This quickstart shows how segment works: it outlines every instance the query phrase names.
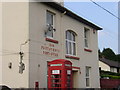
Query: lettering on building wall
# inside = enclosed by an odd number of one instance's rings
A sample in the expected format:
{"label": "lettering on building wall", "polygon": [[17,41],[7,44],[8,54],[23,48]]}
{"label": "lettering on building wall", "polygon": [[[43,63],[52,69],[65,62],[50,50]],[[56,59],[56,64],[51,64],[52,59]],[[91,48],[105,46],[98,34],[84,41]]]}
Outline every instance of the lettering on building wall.
{"label": "lettering on building wall", "polygon": [[53,56],[58,57],[59,55],[60,50],[54,47],[56,46],[53,44],[46,44],[41,46],[42,54],[50,56]]}

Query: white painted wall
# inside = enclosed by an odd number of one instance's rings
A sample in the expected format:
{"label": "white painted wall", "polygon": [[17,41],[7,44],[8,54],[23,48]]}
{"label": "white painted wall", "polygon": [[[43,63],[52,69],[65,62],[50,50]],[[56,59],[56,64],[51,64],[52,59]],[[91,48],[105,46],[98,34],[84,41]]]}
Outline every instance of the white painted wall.
{"label": "white painted wall", "polygon": [[0,2],[0,86],[2,83],[2,2]]}
{"label": "white painted wall", "polygon": [[[77,78],[79,80],[75,82],[78,84],[73,88],[86,88],[85,83],[85,68],[86,66],[90,66],[91,68],[90,83],[91,83],[90,87],[92,88],[96,88],[100,87],[99,80],[98,53],[98,48],[97,33],[93,34],[93,30],[92,28],[81,23],[65,15],[61,17],[61,13],[55,10],[40,3],[30,3],[30,33],[29,33],[31,41],[30,42],[30,64],[30,87],[34,87],[35,82],[38,81],[39,81],[40,85],[40,88],[46,88],[47,86],[47,61],[51,61],[57,59],[61,59],[59,58],[70,60],[73,64],[73,66],[80,67],[81,69],[81,74],[78,72],[77,71],[78,76]],[[51,12],[55,13],[55,18],[56,22],[55,27],[56,28],[55,37],[54,39],[59,41],[59,44],[54,44],[54,48],[56,48],[60,50],[59,55],[58,57],[50,56],[49,56],[42,54],[41,45],[49,46],[50,42],[45,41],[44,31],[46,26],[46,10],[50,10]],[[72,30],[77,33],[76,41],[77,49],[77,57],[80,57],[80,60],[77,60],[65,58],[66,53],[65,42],[65,31],[68,30]],[[93,52],[88,52],[84,51],[84,27],[88,27],[90,30],[90,38],[91,36],[90,43],[90,48],[92,51]],[[40,64],[40,67],[38,67],[38,64]],[[52,42],[51,44],[53,44]]]}
{"label": "white painted wall", "polygon": [[110,71],[110,66],[100,61],[99,62],[99,67],[101,67],[101,70],[108,71]]}
{"label": "white painted wall", "polygon": [[117,73],[117,68],[113,67],[110,67],[110,71],[113,72]]}
{"label": "white painted wall", "polygon": [[[5,84],[9,86],[14,88],[25,87],[34,88],[35,86],[35,82],[39,80],[39,84],[40,88],[46,88],[47,86],[47,61],[51,61],[57,59],[65,59],[70,60],[73,64],[73,66],[80,67],[82,73],[78,72],[76,74],[78,81],[76,81],[76,86],[75,84],[74,88],[86,88],[85,83],[85,67],[87,66],[91,67],[90,84],[91,82],[90,87],[93,88],[100,88],[99,81],[98,52],[98,48],[97,33],[93,34],[93,30],[92,28],[81,23],[65,15],[64,14],[61,18],[61,13],[53,9],[42,4],[42,3],[35,2],[33,3],[3,3],[3,32],[3,50],[5,49],[11,52],[16,52],[16,54],[5,56],[3,58],[4,62],[3,63],[3,84]],[[77,55],[75,55],[81,59],[77,60],[65,58],[66,53],[65,42],[65,31],[67,30],[72,30],[77,33],[76,41],[77,49]],[[54,39],[59,41],[59,43],[57,44],[51,43],[45,40],[44,31],[46,28],[46,10],[50,10],[51,12],[55,13],[55,18],[56,22],[55,29],[56,27],[55,37]],[[19,74],[18,72],[19,70],[18,65],[19,67],[19,58],[20,44],[24,43],[28,38],[31,41],[22,47],[22,51],[25,53],[24,56],[23,62],[24,62],[26,66],[25,70],[23,74]],[[88,52],[84,51],[84,27],[86,27],[90,29],[90,48],[93,52]],[[59,49],[58,56],[50,56],[43,54],[43,49],[41,49],[41,46],[44,46],[51,47],[50,44],[53,44],[55,49]],[[10,62],[14,63],[13,64],[13,68],[11,69],[8,68],[8,63]]]}
{"label": "white painted wall", "polygon": [[[22,50],[25,54],[24,53],[23,61],[25,64],[25,69],[23,74],[21,74],[20,75],[19,70],[20,54],[19,56],[20,48],[20,44],[24,43],[28,38],[29,20],[29,12],[28,3],[21,2],[4,2],[2,8],[3,11],[2,12],[3,18],[2,16],[3,22],[2,20],[3,34],[2,42],[3,44],[3,48],[2,46],[3,51],[7,51],[7,54],[10,54],[8,55],[5,54],[2,59],[3,59],[3,63],[2,69],[3,69],[2,73],[3,77],[2,75],[3,80],[2,84],[6,85],[12,88],[18,88],[23,87],[27,88],[29,83],[28,75],[29,71],[28,65],[29,67],[28,52],[28,44],[22,46]],[[8,65],[11,61],[12,65],[12,69],[10,69],[9,70]]]}

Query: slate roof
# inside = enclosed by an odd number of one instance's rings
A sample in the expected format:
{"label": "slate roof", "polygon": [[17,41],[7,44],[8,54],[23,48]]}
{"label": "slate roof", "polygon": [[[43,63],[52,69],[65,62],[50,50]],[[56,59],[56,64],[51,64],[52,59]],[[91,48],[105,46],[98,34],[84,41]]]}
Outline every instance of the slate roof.
{"label": "slate roof", "polygon": [[101,58],[98,60],[112,67],[120,68],[120,63],[116,61],[109,60],[104,58]]}

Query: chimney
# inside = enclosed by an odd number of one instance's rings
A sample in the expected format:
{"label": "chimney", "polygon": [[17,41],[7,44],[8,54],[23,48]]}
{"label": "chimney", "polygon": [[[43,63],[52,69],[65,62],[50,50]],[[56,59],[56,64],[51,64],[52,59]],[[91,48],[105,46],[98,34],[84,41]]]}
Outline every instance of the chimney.
{"label": "chimney", "polygon": [[61,5],[62,6],[64,6],[64,0],[50,0],[57,3]]}
{"label": "chimney", "polygon": [[55,2],[60,5],[63,6],[64,6],[64,0],[34,0],[32,1],[44,2]]}

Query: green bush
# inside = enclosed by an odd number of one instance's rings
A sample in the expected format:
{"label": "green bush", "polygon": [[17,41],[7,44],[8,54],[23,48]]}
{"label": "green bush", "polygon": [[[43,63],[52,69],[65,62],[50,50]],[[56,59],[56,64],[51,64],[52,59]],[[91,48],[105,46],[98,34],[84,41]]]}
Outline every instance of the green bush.
{"label": "green bush", "polygon": [[111,75],[116,76],[120,76],[120,73],[116,73],[108,71],[105,71],[101,70],[100,73],[102,75]]}
{"label": "green bush", "polygon": [[108,77],[111,79],[120,79],[120,76],[108,75],[104,75],[106,74],[102,75],[101,74],[101,78]]}

